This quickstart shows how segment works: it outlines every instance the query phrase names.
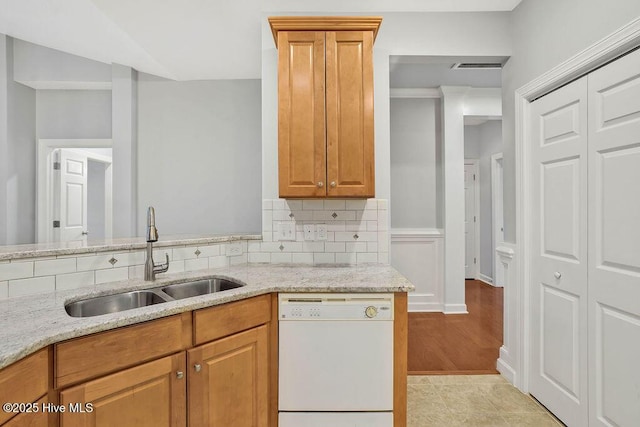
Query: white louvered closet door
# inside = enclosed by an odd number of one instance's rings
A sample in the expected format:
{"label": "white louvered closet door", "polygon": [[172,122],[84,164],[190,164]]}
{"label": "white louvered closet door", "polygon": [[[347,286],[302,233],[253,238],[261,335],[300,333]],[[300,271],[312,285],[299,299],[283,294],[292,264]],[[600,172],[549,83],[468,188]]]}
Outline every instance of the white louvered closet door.
{"label": "white louvered closet door", "polygon": [[589,168],[589,319],[590,426],[640,426],[640,113],[640,50],[621,58],[589,75],[589,140],[588,144]]}
{"label": "white louvered closet door", "polygon": [[530,392],[568,426],[586,426],[588,417],[587,348],[587,151],[587,79],[586,76],[531,103],[530,108],[530,138],[532,193],[532,258],[530,290],[531,338]]}

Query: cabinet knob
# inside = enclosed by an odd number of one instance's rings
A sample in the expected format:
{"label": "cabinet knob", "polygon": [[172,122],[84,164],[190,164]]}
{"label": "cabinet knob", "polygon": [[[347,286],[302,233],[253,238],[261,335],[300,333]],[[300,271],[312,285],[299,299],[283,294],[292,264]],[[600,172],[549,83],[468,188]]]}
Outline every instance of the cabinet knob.
{"label": "cabinet knob", "polygon": [[333,180],[330,184],[331,187],[334,188],[336,187],[336,182],[334,181]]}
{"label": "cabinet knob", "polygon": [[202,368],[200,364],[196,364],[194,365],[194,369],[196,372],[200,372]]}
{"label": "cabinet knob", "polygon": [[325,184],[321,181],[320,180],[317,184],[318,189],[319,188],[322,188],[324,185]]}
{"label": "cabinet knob", "polygon": [[554,276],[556,279],[560,279],[562,277],[561,273],[556,271],[554,274]]}
{"label": "cabinet knob", "polygon": [[184,373],[181,371],[177,371],[176,374],[177,379],[182,379],[184,377]]}

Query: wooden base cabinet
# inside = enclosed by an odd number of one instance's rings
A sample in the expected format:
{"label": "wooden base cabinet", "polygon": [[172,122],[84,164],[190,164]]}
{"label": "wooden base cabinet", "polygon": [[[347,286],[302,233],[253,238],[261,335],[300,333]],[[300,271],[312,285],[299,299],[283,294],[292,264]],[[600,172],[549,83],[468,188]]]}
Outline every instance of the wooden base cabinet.
{"label": "wooden base cabinet", "polygon": [[[44,412],[42,408],[48,401],[47,395],[36,402],[39,408],[37,413],[22,413],[9,420],[7,423],[2,425],[2,427],[48,427],[50,424],[51,414]],[[56,420],[54,416],[52,420]]]}
{"label": "wooden base cabinet", "polygon": [[[47,395],[50,384],[50,355],[49,348],[45,348],[7,367],[0,370],[0,403],[22,404],[22,408],[14,408],[23,411],[22,413],[0,411],[0,424],[4,427],[48,426],[49,413],[43,412],[43,404],[49,401]],[[33,412],[23,412],[28,410]]]}
{"label": "wooden base cabinet", "polygon": [[[173,427],[186,426],[186,354],[183,352],[157,360],[103,377],[65,390],[60,393],[60,403],[65,406],[67,412],[60,414],[60,424],[64,427],[87,426],[121,426],[154,427],[169,426]],[[83,412],[70,412],[70,406],[78,403],[77,409]],[[84,404],[91,403],[91,407]]]}
{"label": "wooden base cabinet", "polygon": [[188,350],[189,371],[189,425],[193,427],[202,426],[267,427],[269,423],[269,361],[268,348],[269,332],[267,324]]}

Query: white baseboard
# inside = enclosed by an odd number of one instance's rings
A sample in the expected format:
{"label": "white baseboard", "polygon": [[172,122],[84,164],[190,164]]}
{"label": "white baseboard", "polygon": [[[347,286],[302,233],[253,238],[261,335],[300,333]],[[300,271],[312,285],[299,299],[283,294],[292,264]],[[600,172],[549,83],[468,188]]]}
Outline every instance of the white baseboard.
{"label": "white baseboard", "polygon": [[446,314],[468,314],[467,308],[466,304],[444,304],[444,307],[443,312]]}
{"label": "white baseboard", "polygon": [[503,345],[500,349],[500,356],[497,361],[497,365],[496,368],[505,379],[510,383],[515,386],[516,372],[507,361],[508,357],[505,349]]}
{"label": "white baseboard", "polygon": [[490,285],[492,286],[495,286],[492,278],[481,273],[479,273],[478,277],[475,279]]}
{"label": "white baseboard", "polygon": [[413,302],[409,301],[408,306],[408,312],[443,312],[443,304],[439,303],[435,303]]}

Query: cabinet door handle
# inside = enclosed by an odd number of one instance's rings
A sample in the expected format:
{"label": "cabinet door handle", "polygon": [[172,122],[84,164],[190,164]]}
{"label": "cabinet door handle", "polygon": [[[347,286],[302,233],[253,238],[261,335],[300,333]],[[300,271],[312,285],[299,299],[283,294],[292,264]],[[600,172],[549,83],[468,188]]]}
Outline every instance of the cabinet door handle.
{"label": "cabinet door handle", "polygon": [[200,364],[196,364],[194,365],[194,369],[196,372],[200,372],[202,368]]}
{"label": "cabinet door handle", "polygon": [[181,371],[177,371],[176,374],[177,379],[182,379],[184,377],[184,373]]}
{"label": "cabinet door handle", "polygon": [[320,180],[317,184],[318,189],[319,188],[322,188],[324,185],[325,184],[321,181]]}
{"label": "cabinet door handle", "polygon": [[336,187],[336,182],[334,181],[333,180],[330,184],[331,187],[334,188]]}

